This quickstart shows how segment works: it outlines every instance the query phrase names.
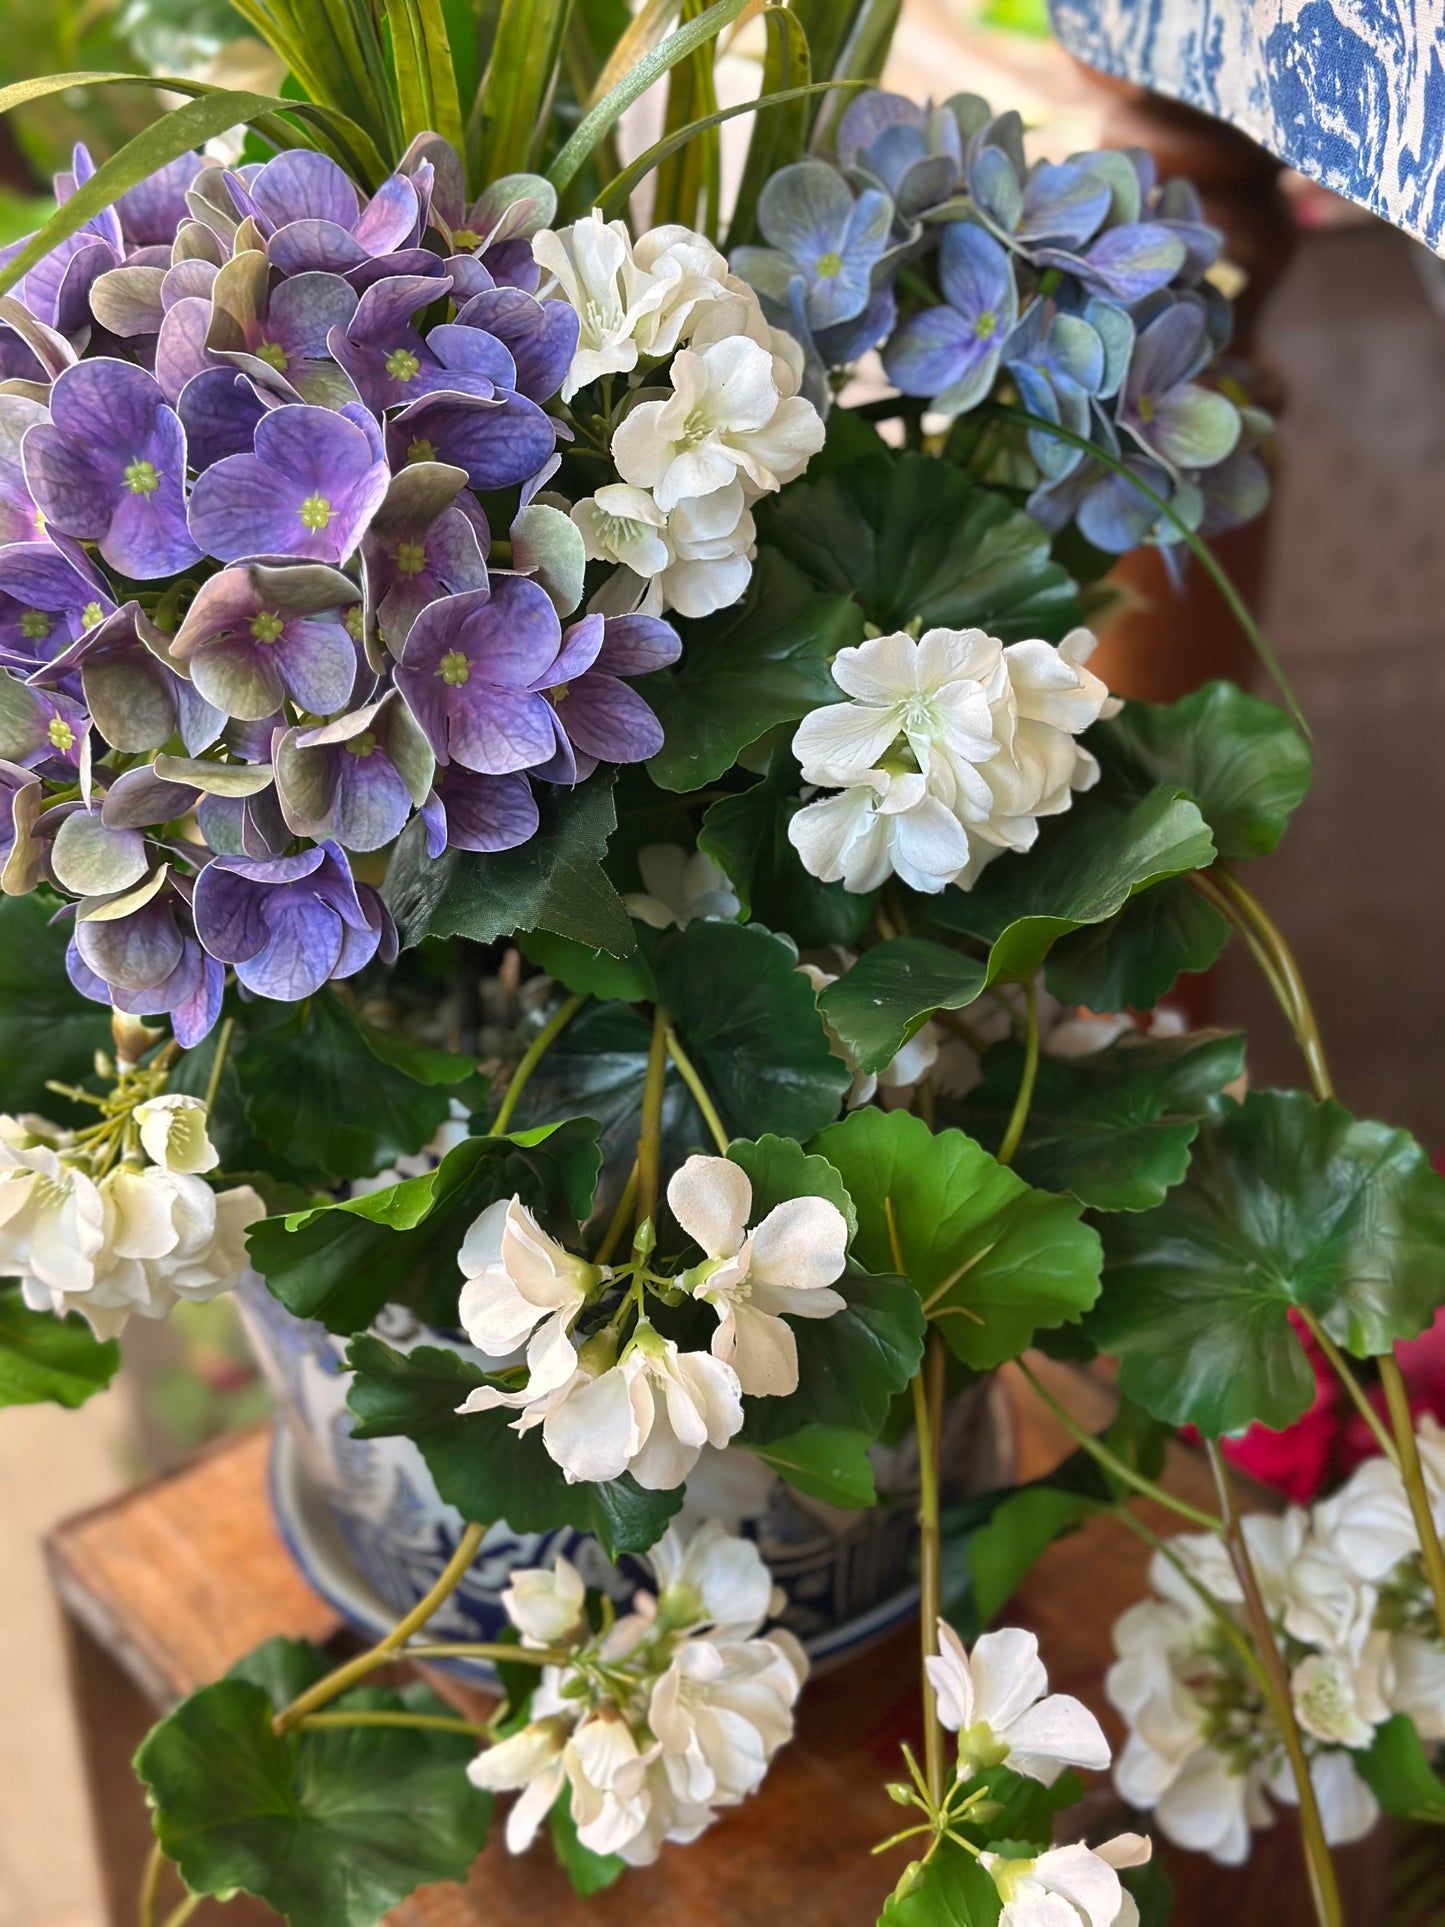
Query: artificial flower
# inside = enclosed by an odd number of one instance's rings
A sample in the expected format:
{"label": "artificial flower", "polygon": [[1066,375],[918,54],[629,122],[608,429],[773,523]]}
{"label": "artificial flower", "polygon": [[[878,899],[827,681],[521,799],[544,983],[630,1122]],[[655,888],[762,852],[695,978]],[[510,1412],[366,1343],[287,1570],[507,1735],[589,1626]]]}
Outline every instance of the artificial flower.
{"label": "artificial flower", "polygon": [[517,1197],[492,1203],[471,1225],[462,1243],[458,1258],[464,1279],[457,1313],[470,1341],[490,1357],[507,1358],[526,1345],[533,1396],[567,1380],[575,1370],[575,1355],[568,1336],[573,1321],[605,1274],[549,1238]]}
{"label": "artificial flower", "polygon": [[1036,1636],[1012,1627],[982,1634],[970,1654],[945,1620],[937,1625],[939,1651],[925,1659],[926,1669],[937,1699],[938,1717],[945,1727],[958,1734],[959,1771],[965,1777],[1003,1765],[1023,1776],[1050,1786],[1068,1765],[1102,1770],[1110,1764],[1110,1748],[1094,1715],[1074,1697],[1049,1694]]}
{"label": "artificial flower", "polygon": [[1151,1856],[1151,1842],[1137,1834],[1124,1834],[1093,1848],[1077,1842],[1027,1858],[984,1851],[979,1861],[992,1877],[1002,1903],[998,1927],[1138,1927],[1138,1907],[1119,1879],[1118,1869],[1146,1864]]}
{"label": "artificial flower", "polygon": [[724,872],[702,851],[688,852],[676,845],[646,845],[638,852],[637,863],[644,889],[623,896],[630,914],[655,929],[684,928],[696,918],[735,921],[740,906]]}

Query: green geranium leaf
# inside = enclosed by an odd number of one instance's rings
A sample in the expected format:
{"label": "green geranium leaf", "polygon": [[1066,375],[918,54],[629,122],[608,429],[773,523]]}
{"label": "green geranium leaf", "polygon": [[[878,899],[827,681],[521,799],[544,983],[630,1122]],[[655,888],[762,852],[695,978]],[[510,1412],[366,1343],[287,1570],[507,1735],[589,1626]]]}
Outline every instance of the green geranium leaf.
{"label": "green geranium leaf", "polygon": [[753,1188],[750,1224],[757,1225],[775,1206],[790,1199],[806,1196],[821,1196],[836,1205],[847,1221],[850,1239],[857,1233],[856,1210],[839,1173],[824,1157],[807,1154],[794,1139],[766,1135],[754,1141],[736,1140],[729,1146],[727,1157],[745,1171]]}
{"label": "green geranium leaf", "polygon": [[1032,1189],[959,1130],[934,1132],[910,1113],[864,1109],[822,1132],[810,1146],[837,1167],[858,1211],[859,1229],[853,1252],[862,1264],[881,1269],[895,1264],[888,1215],[891,1209],[905,1273],[957,1356],[976,1370],[990,1369],[1025,1351],[1036,1330],[1075,1321],[1093,1304],[1099,1290],[1100,1248],[1096,1232],[1081,1223],[1080,1201]]}
{"label": "green geranium leaf", "polygon": [[984,1824],[962,1825],[959,1830],[980,1847],[990,1846],[1001,1853],[1012,1849],[1010,1857],[1029,1858],[1052,1844],[1054,1816],[1083,1798],[1085,1788],[1077,1772],[1069,1769],[1049,1786],[999,1766],[966,1782],[970,1789],[986,1787],[989,1797],[1003,1809]]}
{"label": "green geranium leaf", "polygon": [[636,939],[624,905],[601,864],[616,822],[610,773],[601,771],[574,789],[546,785],[538,795],[542,822],[536,835],[518,849],[489,855],[450,849],[434,860],[426,856],[425,827],[418,818],[402,836],[393,856],[384,892],[406,947],[429,937],[461,936],[485,943],[522,929],[542,929],[619,957],[630,956]]}
{"label": "green geranium leaf", "polygon": [[835,1426],[812,1424],[766,1445],[752,1445],[755,1455],[777,1472],[786,1484],[805,1494],[844,1509],[860,1509],[877,1503],[872,1464],[868,1457],[869,1438],[864,1434]]}
{"label": "green geranium leaf", "polygon": [[1099,1347],[1120,1357],[1120,1386],[1153,1414],[1173,1424],[1193,1424],[1210,1436],[1239,1431],[1255,1419],[1278,1430],[1302,1415],[1314,1395],[1314,1376],[1287,1314],[1295,1305],[1312,1313],[1340,1346],[1358,1357],[1380,1354],[1425,1330],[1445,1298],[1440,1252],[1445,1242],[1445,1183],[1408,1133],[1354,1119],[1334,1102],[1317,1103],[1303,1092],[1255,1092],[1201,1125],[1188,1177],[1152,1212],[1109,1217],[1105,1224],[1105,1288],[1087,1330]]}
{"label": "green geranium leaf", "polygon": [[473,1522],[491,1524],[502,1518],[517,1532],[545,1532],[566,1525],[594,1534],[610,1555],[644,1552],[655,1543],[681,1505],[684,1490],[645,1491],[628,1475],[606,1484],[570,1483],[546,1452],[539,1427],[521,1436],[509,1428],[513,1414],[504,1409],[458,1416],[456,1408],[486,1376],[476,1365],[452,1351],[423,1346],[403,1355],[373,1337],[353,1338],[347,1358],[356,1375],[348,1399],[358,1439],[406,1435],[418,1445],[442,1498]]}
{"label": "green geranium leaf", "polygon": [[285,1177],[320,1183],[372,1175],[423,1149],[450,1114],[450,1089],[475,1070],[471,1060],[413,1046],[404,1039],[365,1024],[337,992],[328,987],[246,1041],[233,1055],[239,1092],[250,1134]]}
{"label": "green geranium leaf", "polygon": [[640,949],[623,959],[543,929],[520,933],[517,942],[524,955],[571,991],[605,1000],[632,1003],[653,1000],[657,995],[648,958]]}
{"label": "green geranium leaf", "polygon": [[767,778],[740,795],[723,798],[707,809],[698,838],[699,847],[723,869],[740,901],[743,915],[788,935],[803,948],[853,943],[868,925],[878,893],[851,893],[839,883],[823,883],[806,870],[788,838],[788,824],[802,803],[798,765],[785,744],[774,752]]}
{"label": "green geranium leaf", "polygon": [[612,1885],[626,1869],[627,1863],[618,1855],[599,1855],[581,1843],[572,1818],[569,1799],[557,1799],[548,1814],[548,1828],[554,1851],[575,1892],[585,1899]]}
{"label": "green geranium leaf", "polygon": [[1166,996],[1180,975],[1206,971],[1217,959],[1229,941],[1230,926],[1220,911],[1182,876],[1165,881],[1132,897],[1115,917],[1063,937],[1050,952],[1043,971],[1047,988],[1063,1002],[1082,1005],[1097,1011],[1149,1009]]}
{"label": "green geranium leaf", "polygon": [[[1092,1208],[1108,1211],[1144,1211],[1160,1203],[1170,1188],[1183,1180],[1200,1120],[1217,1108],[1221,1091],[1244,1071],[1244,1040],[1238,1033],[1203,1032],[1153,1040],[1130,1033],[1109,1048],[1078,1058],[1042,1058],[1024,1132],[1013,1159],[1013,1168],[1030,1183],[1047,1190],[1070,1192]],[[982,1082],[951,1115],[989,1149],[996,1149],[1006,1131],[1023,1071],[1024,1047],[1009,1041],[994,1046],[984,1056]]]}
{"label": "green geranium leaf", "polygon": [[839,649],[863,640],[863,616],[845,591],[824,595],[784,557],[763,549],[742,603],[703,620],[678,624],[685,640],[681,663],[647,678],[647,699],[665,730],[667,742],[647,766],[656,782],[669,791],[692,791],[713,782],[733,765],[739,753],[777,723],[793,722],[818,705],[841,700],[842,693],[832,679],[830,662]]}
{"label": "green geranium leaf", "polygon": [[1072,580],[1050,558],[1049,538],[1030,517],[1001,494],[975,485],[960,468],[921,454],[874,456],[789,488],[762,516],[762,535],[821,589],[855,598],[867,620],[888,633],[918,621],[923,628],[980,626],[1007,642],[1033,636],[1058,641],[1080,619]]}
{"label": "green geranium leaf", "polygon": [[1266,855],[1277,847],[1290,814],[1307,792],[1311,778],[1311,750],[1285,712],[1227,682],[1216,681],[1169,705],[1129,702],[1117,717],[1096,725],[1087,739],[1103,765],[1106,783],[1119,794],[1139,798],[1159,784],[1187,793],[1198,805],[1212,833],[1219,856],[1229,861]]}
{"label": "green geranium leaf", "polygon": [[848,1270],[833,1286],[846,1300],[845,1308],[827,1318],[790,1320],[798,1352],[799,1388],[789,1396],[748,1399],[739,1442],[755,1449],[794,1437],[808,1426],[855,1432],[870,1442],[878,1437],[888,1419],[893,1398],[909,1385],[921,1358],[927,1326],[917,1294],[903,1279]]}
{"label": "green geranium leaf", "polygon": [[1128,809],[1087,795],[1066,814],[1045,823],[1036,846],[1025,854],[1006,854],[990,865],[970,892],[951,889],[922,901],[923,912],[939,927],[977,938],[989,946],[986,962],[925,938],[900,938],[872,947],[820,999],[829,1024],[852,1049],[862,1070],[881,1070],[935,1010],[963,1008],[994,982],[1031,976],[1061,937],[1112,918],[1130,898],[1163,880],[1211,863],[1214,847],[1196,805],[1174,792],[1161,788]]}
{"label": "green geranium leaf", "polygon": [[850,1081],[850,1071],[832,1052],[807,978],[798,969],[793,945],[759,927],[700,920],[660,935],[653,950],[653,969],[660,997],[674,1018],[679,1037],[717,1106],[726,1127],[740,1134],[765,1132],[804,1139],[836,1116]]}
{"label": "green geranium leaf", "polygon": [[1369,1747],[1353,1755],[1355,1766],[1386,1812],[1399,1818],[1445,1826],[1445,1784],[1434,1772],[1413,1722],[1406,1714],[1395,1714],[1377,1729]]}
{"label": "green geranium leaf", "polygon": [[109,1384],[120,1364],[120,1351],[115,1341],[99,1342],[78,1313],[59,1319],[51,1313],[31,1310],[24,1305],[19,1284],[0,1284],[0,1407],[50,1402],[73,1410]]}
{"label": "green geranium leaf", "polygon": [[[193,1893],[228,1898],[236,1891],[256,1895],[297,1927],[373,1927],[384,1912],[425,1883],[464,1879],[485,1842],[492,1802],[465,1777],[476,1743],[466,1734],[427,1729],[362,1726],[276,1735],[272,1714],[309,1668],[303,1649],[256,1654],[254,1665],[191,1696],[150,1732],[136,1757],[136,1770],[148,1789],[157,1839]],[[363,1688],[340,1696],[334,1711],[406,1711],[410,1700],[385,1689]]]}
{"label": "green geranium leaf", "polygon": [[969,1850],[945,1838],[927,1863],[911,1862],[883,1909],[877,1927],[997,1927],[1003,1905],[991,1876]]}
{"label": "green geranium leaf", "polygon": [[971,1534],[967,1547],[976,1613],[985,1627],[997,1617],[1047,1547],[1105,1506],[1106,1502],[1084,1494],[1044,1485],[1027,1488],[1005,1498],[988,1521]]}
{"label": "green geranium leaf", "polygon": [[0,896],[0,1108],[13,1114],[34,1111],[66,1123],[86,1114],[46,1088],[49,1079],[78,1085],[93,1077],[95,1052],[112,1050],[109,1013],[73,989],[65,969],[68,927],[50,923],[58,905],[56,900],[36,893],[21,897]]}
{"label": "green geranium leaf", "polygon": [[599,1166],[598,1127],[592,1119],[581,1119],[501,1137],[472,1137],[450,1151],[433,1171],[346,1201],[325,1204],[261,1220],[247,1233],[251,1260],[277,1298],[298,1317],[319,1319],[333,1332],[363,1331],[386,1302],[408,1303],[433,1324],[454,1325],[461,1280],[456,1257],[468,1227],[487,1205],[516,1193],[559,1236],[575,1238],[577,1224],[589,1214]]}

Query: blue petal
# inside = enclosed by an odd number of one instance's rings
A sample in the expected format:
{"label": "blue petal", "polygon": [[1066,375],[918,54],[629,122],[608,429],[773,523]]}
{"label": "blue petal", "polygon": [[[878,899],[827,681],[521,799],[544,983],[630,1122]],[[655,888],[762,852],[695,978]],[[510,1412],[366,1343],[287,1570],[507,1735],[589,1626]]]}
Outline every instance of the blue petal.
{"label": "blue petal", "polygon": [[1079,247],[1097,231],[1110,209],[1111,191],[1107,182],[1075,165],[1042,163],[1033,171],[1024,189],[1021,217],[1017,229],[1020,240],[1034,242],[1050,241],[1069,247]]}

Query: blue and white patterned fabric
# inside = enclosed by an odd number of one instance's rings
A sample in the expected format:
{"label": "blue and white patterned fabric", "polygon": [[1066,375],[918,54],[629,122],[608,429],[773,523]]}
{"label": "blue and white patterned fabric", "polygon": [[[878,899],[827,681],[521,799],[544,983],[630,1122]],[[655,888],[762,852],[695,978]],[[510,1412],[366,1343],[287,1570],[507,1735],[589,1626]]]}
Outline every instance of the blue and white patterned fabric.
{"label": "blue and white patterned fabric", "polygon": [[1067,49],[1090,66],[1182,101],[1245,131],[1275,155],[1332,191],[1380,215],[1435,250],[1445,254],[1445,0],[1049,0],[1055,31]]}

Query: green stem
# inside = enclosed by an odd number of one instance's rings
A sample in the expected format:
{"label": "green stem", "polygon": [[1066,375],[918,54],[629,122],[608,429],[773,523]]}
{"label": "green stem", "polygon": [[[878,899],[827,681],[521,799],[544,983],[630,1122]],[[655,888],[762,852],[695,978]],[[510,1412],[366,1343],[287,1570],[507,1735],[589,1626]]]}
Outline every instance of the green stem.
{"label": "green stem", "polygon": [[726,1155],[730,1139],[724,1129],[717,1111],[695,1067],[679,1042],[673,1029],[669,1026],[665,1033],[666,1049],[703,1116],[720,1155]]}
{"label": "green stem", "polygon": [[1217,867],[1216,875],[1219,888],[1255,930],[1282,984],[1287,1001],[1283,1006],[1295,1029],[1297,1040],[1306,1062],[1315,1096],[1323,1101],[1334,1095],[1319,1029],[1300,969],[1286,939],[1251,891],[1229,870]]}
{"label": "green stem", "polygon": [[1399,1453],[1399,1461],[1422,1550],[1425,1569],[1432,1590],[1440,1634],[1445,1639],[1445,1548],[1435,1527],[1429,1495],[1425,1482],[1405,1383],[1394,1354],[1386,1354],[1377,1361]]}
{"label": "green stem", "polygon": [[190,1920],[201,1904],[205,1896],[198,1894],[191,1894],[179,1904],[166,1919],[163,1927],[184,1927],[184,1923]]}
{"label": "green stem", "polygon": [[1293,1707],[1289,1679],[1250,1558],[1225,1461],[1216,1440],[1208,1440],[1207,1448],[1220,1499],[1226,1545],[1243,1597],[1254,1645],[1265,1676],[1266,1688],[1294,1778],[1299,1804],[1300,1827],[1310,1879],[1312,1900],[1319,1927],[1343,1927],[1343,1914],[1330,1852]]}
{"label": "green stem", "polygon": [[1120,1500],[1110,1514],[1159,1555],[1164,1558],[1195,1594],[1214,1620],[1221,1632],[1232,1644],[1262,1689],[1267,1690],[1263,1667],[1250,1642],[1225,1609],[1196,1578],[1166,1540],[1149,1528],[1130,1511],[1126,1501]]}
{"label": "green stem", "polygon": [[156,1840],[147,1859],[139,1894],[138,1911],[139,1927],[155,1927],[160,1890],[168,1860],[160,1844]]}
{"label": "green stem", "polygon": [[234,1018],[227,1017],[223,1022],[218,1035],[214,1058],[207,1084],[205,1102],[208,1120],[213,1111],[216,1103],[234,1029]]}
{"label": "green stem", "polygon": [[1342,1352],[1335,1344],[1313,1312],[1302,1306],[1296,1306],[1298,1316],[1322,1351],[1370,1430],[1386,1459],[1399,1470],[1400,1460],[1395,1443]]}
{"label": "green stem", "polygon": [[1200,565],[1205,569],[1280,693],[1298,729],[1308,739],[1312,734],[1276,655],[1226,573],[1207,546],[1170,505],[1119,458],[1100,445],[1057,424],[1005,404],[989,403],[990,413],[1084,451],[1129,484],[1175,529]]}
{"label": "green stem", "polygon": [[1019,1145],[1028,1116],[1038,1071],[1040,1044],[1037,992],[1034,979],[1030,977],[1024,983],[1027,1011],[1025,1062],[1012,1113],[997,1155],[997,1162],[1006,1166],[1011,1163]]}
{"label": "green stem", "polygon": [[404,1712],[375,1711],[371,1712],[323,1712],[305,1716],[298,1724],[301,1731],[339,1729],[354,1727],[391,1727],[456,1732],[485,1737],[488,1730],[485,1724],[454,1717]]}
{"label": "green stem", "polygon": [[638,1161],[634,1159],[633,1165],[593,1261],[599,1266],[608,1262],[617,1248],[635,1206],[639,1179]]}
{"label": "green stem", "polygon": [[644,1085],[637,1156],[638,1176],[635,1222],[638,1228],[656,1217],[660,1186],[662,1114],[665,1093],[670,1019],[661,1003],[654,1007],[653,1028]]}
{"label": "green stem", "polygon": [[587,1000],[586,994],[579,993],[568,998],[552,1016],[527,1049],[512,1074],[491,1127],[492,1136],[500,1136],[505,1133],[521,1094],[538,1063]]}
{"label": "green stem", "polygon": [[1202,1529],[1218,1534],[1224,1530],[1221,1520],[1177,1497],[1127,1464],[1090,1432],[1053,1396],[1022,1358],[1016,1364],[1036,1394],[1080,1447],[1108,1472],[1140,1494],[1153,1500]]}
{"label": "green stem", "polygon": [[569,1655],[561,1649],[524,1647],[509,1643],[439,1642],[411,1644],[406,1648],[405,1658],[419,1662],[475,1659],[505,1664],[517,1663],[542,1665],[558,1665],[567,1663]]}
{"label": "green stem", "polygon": [[1224,894],[1205,872],[1192,872],[1188,879],[1190,885],[1222,914],[1233,931],[1246,943],[1256,964],[1293,1030],[1297,1031],[1297,1016],[1290,993],[1258,935],[1229,897]]}
{"label": "green stem", "polygon": [[375,1647],[344,1664],[306,1690],[277,1715],[274,1724],[278,1734],[293,1729],[302,1719],[317,1711],[375,1669],[389,1662],[413,1634],[423,1628],[457,1587],[474,1560],[488,1527],[472,1523],[466,1528],[450,1561],[431,1590]]}

